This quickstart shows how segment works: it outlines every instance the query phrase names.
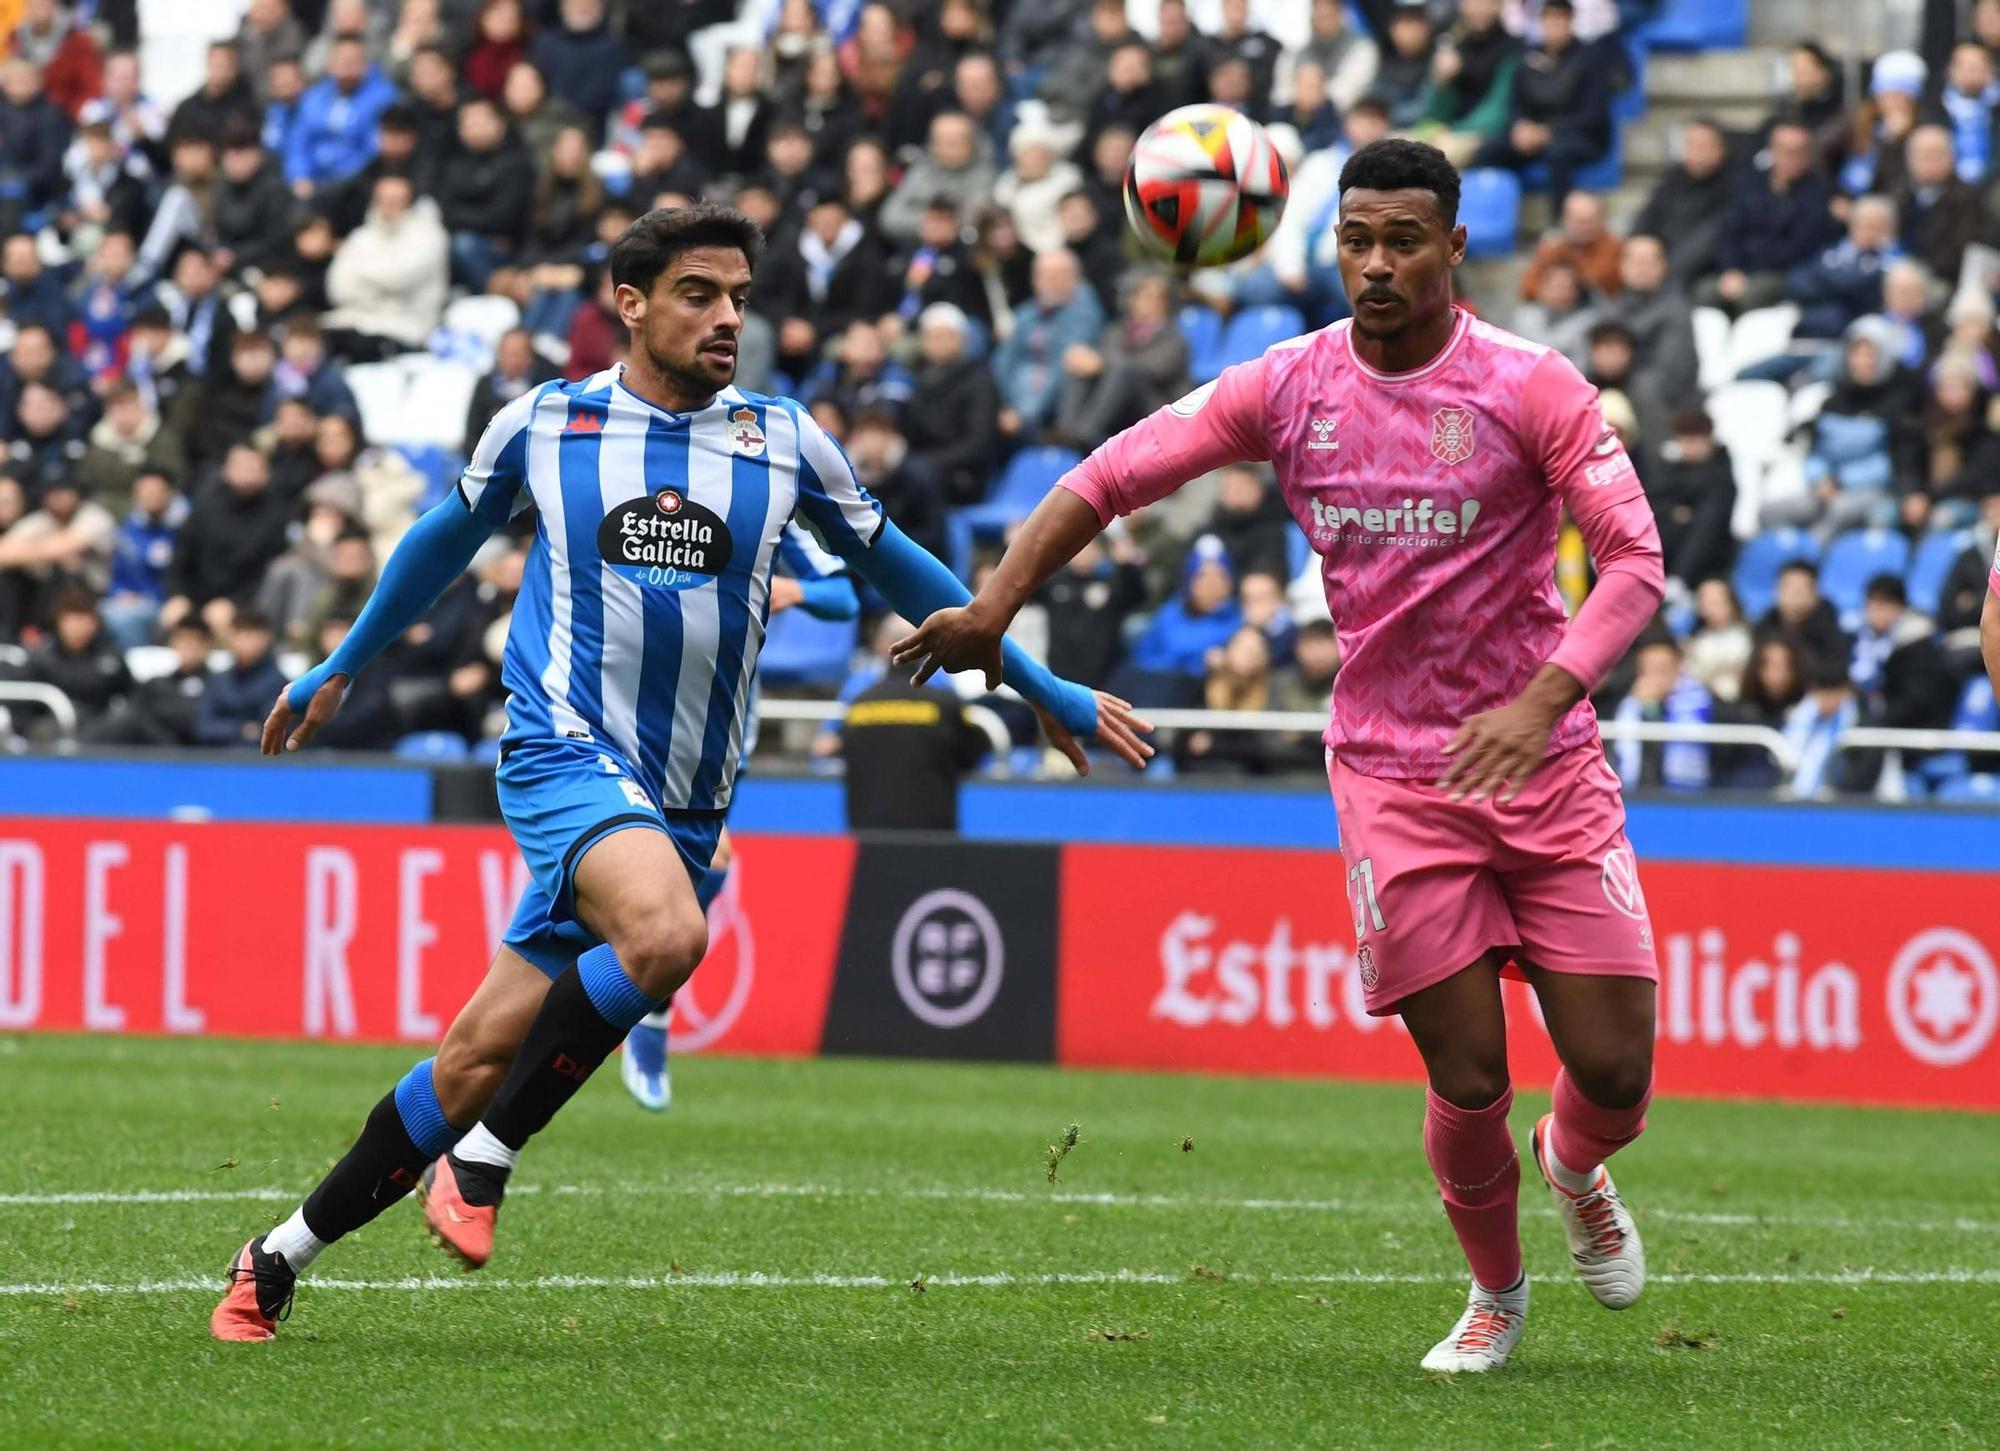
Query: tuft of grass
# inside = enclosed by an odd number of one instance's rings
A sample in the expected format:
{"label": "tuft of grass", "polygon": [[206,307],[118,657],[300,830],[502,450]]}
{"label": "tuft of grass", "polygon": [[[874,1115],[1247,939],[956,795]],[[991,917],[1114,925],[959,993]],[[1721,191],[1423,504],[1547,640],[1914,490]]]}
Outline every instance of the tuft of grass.
{"label": "tuft of grass", "polygon": [[1071,1121],[1058,1141],[1047,1146],[1044,1157],[1047,1182],[1053,1184],[1058,1183],[1060,1166],[1067,1157],[1080,1143],[1080,1124]]}

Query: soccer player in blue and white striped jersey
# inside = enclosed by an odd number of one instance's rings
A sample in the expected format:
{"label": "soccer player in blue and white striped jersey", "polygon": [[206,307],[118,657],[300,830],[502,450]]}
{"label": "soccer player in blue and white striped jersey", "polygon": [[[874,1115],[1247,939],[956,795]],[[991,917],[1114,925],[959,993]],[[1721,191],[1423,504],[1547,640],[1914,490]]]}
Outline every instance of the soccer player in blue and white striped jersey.
{"label": "soccer player in blue and white striped jersey", "polygon": [[[427,1222],[446,1248],[475,1268],[489,1257],[498,1205],[515,1158],[631,1029],[687,979],[707,947],[701,896],[736,776],[779,537],[793,516],[911,620],[966,603],[969,594],[949,570],[908,540],[857,482],[840,450],[797,403],[733,388],[738,331],[763,237],[753,222],[726,208],[657,209],[633,223],[608,258],[616,306],[633,339],[629,362],[577,382],[550,382],[510,402],[491,422],[454,494],[411,528],[339,651],[280,694],[263,731],[266,753],[299,748],[335,711],[352,675],[426,610],[492,531],[533,502],[540,516],[503,663],[509,716],[497,775],[501,809],[533,877],[486,978],[452,1024],[436,1057],[417,1064],[373,1109],[358,1140],[286,1222],[238,1251],[210,1329],[222,1340],[271,1339],[300,1272],[332,1241],[364,1224],[425,1179]],[[1091,736],[1136,767],[1150,752],[1126,703],[1055,678],[1019,651],[1009,651],[1005,676],[1034,706],[1051,740],[1086,768],[1078,738]]]}

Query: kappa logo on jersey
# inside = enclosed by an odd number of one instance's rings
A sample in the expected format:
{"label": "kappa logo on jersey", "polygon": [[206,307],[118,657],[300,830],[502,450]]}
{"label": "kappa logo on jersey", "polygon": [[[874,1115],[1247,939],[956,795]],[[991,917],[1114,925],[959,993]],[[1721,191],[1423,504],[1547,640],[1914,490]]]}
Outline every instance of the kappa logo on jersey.
{"label": "kappa logo on jersey", "polygon": [[1473,418],[1469,409],[1461,406],[1440,408],[1433,414],[1430,450],[1435,457],[1445,464],[1457,464],[1470,457],[1474,450]]}
{"label": "kappa logo on jersey", "polygon": [[733,542],[725,521],[712,510],[670,488],[625,502],[606,515],[598,531],[598,546],[603,559],[615,572],[643,586],[672,590],[685,590],[707,584],[727,569],[733,554]]}
{"label": "kappa logo on jersey", "polygon": [[1305,445],[1309,451],[1333,451],[1339,448],[1338,440],[1332,437],[1338,425],[1337,420],[1331,417],[1315,417],[1310,422],[1310,429],[1314,437]]}
{"label": "kappa logo on jersey", "polygon": [[563,436],[592,436],[601,435],[603,426],[602,418],[596,412],[582,411],[574,414],[569,418],[561,432]]}
{"label": "kappa logo on jersey", "polygon": [[756,412],[748,407],[735,409],[730,415],[730,426],[728,432],[732,448],[735,452],[748,457],[759,457],[766,451],[766,437],[758,425]]}

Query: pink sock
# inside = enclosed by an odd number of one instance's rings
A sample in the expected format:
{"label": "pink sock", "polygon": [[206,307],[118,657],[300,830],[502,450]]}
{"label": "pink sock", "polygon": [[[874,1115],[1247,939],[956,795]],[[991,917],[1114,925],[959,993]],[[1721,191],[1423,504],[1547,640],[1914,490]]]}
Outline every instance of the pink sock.
{"label": "pink sock", "polygon": [[1522,1265],[1517,1226],[1518,1156],[1506,1122],[1513,1095],[1511,1089],[1484,1109],[1461,1109],[1428,1090],[1423,1144],[1439,1185],[1444,1205],[1475,1279],[1485,1289],[1498,1291],[1513,1287],[1521,1276]]}
{"label": "pink sock", "polygon": [[1645,1111],[1651,1096],[1651,1085],[1638,1103],[1628,1108],[1610,1109],[1593,1103],[1579,1091],[1565,1069],[1559,1070],[1553,1089],[1553,1120],[1549,1149],[1564,1168],[1580,1175],[1591,1175],[1597,1167],[1640,1134],[1645,1127]]}

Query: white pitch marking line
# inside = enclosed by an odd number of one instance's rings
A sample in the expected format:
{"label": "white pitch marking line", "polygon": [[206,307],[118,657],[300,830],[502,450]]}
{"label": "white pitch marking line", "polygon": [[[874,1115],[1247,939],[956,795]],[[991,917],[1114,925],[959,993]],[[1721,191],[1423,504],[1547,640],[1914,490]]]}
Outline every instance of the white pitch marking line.
{"label": "white pitch marking line", "polygon": [[[1221,1210],[1403,1217],[1430,1209],[1434,1200],[1351,1201],[1315,1198],[1234,1198],[1064,1191],[1037,1192],[975,1187],[858,1188],[809,1183],[722,1184],[666,1181],[544,1186],[529,1184],[510,1187],[510,1195],[552,1194],[603,1197],[661,1197],[842,1199],[847,1198],[1180,1210]],[[1719,1227],[1791,1227],[1827,1230],[2000,1234],[2000,1222],[1963,1217],[1935,1220],[1720,1212],[1640,1206],[1635,1206],[1639,1219]],[[223,1190],[76,1191],[40,1193],[0,1193],[0,1207],[123,1205],[244,1201],[297,1202],[304,1192],[267,1187]],[[1521,1212],[1534,1217],[1554,1217],[1554,1209],[1529,1203]]]}
{"label": "white pitch marking line", "polygon": [[[381,1292],[466,1291],[741,1289],[815,1289],[866,1290],[910,1287],[915,1282],[897,1276],[771,1273],[752,1271],[649,1276],[553,1275],[524,1279],[418,1276],[377,1280],[310,1278],[303,1283],[313,1290]],[[2000,1269],[1952,1269],[1926,1272],[1854,1271],[1819,1273],[1655,1274],[1651,1283],[1668,1285],[1893,1286],[1936,1285],[2000,1286]],[[1174,1286],[1199,1283],[1186,1273],[1120,1270],[1056,1273],[937,1274],[921,1277],[925,1287],[1019,1288],[1104,1285]],[[220,1275],[122,1282],[0,1283],[0,1297],[34,1297],[79,1294],[138,1296],[220,1290],[225,1282]],[[1231,1275],[1230,1279],[1251,1287],[1463,1285],[1463,1273],[1387,1274],[1360,1272]]]}

